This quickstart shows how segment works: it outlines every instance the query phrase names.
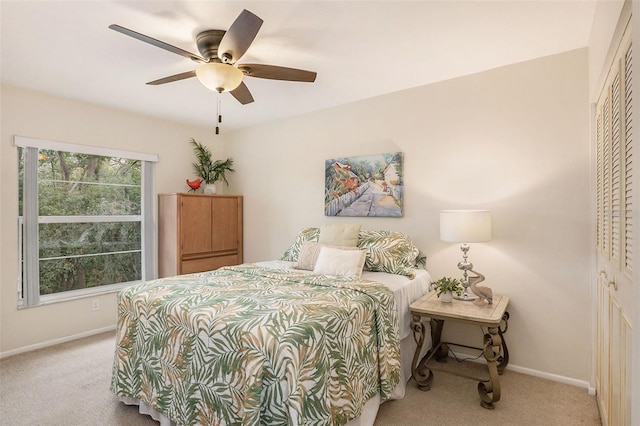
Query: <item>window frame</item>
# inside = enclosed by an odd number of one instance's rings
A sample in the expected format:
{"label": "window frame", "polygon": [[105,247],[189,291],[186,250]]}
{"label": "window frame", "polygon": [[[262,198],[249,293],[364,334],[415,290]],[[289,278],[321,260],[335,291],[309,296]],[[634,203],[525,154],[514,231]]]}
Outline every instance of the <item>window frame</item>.
{"label": "window frame", "polygon": [[[13,145],[25,149],[24,165],[23,208],[22,216],[18,215],[18,248],[19,252],[18,267],[18,308],[31,307],[114,292],[137,281],[111,284],[44,295],[40,295],[39,272],[39,249],[38,226],[42,223],[50,223],[49,219],[38,216],[38,171],[37,154],[40,149],[63,151],[73,153],[113,157],[141,161],[141,210],[140,215],[118,217],[124,221],[139,221],[141,225],[141,281],[155,278],[157,269],[156,265],[155,248],[156,235],[154,217],[155,206],[153,165],[158,161],[158,155],[67,143],[15,135]],[[82,216],[85,223],[87,218],[93,218],[97,221],[105,221],[108,216],[90,216]],[[74,223],[73,219],[64,223]]]}

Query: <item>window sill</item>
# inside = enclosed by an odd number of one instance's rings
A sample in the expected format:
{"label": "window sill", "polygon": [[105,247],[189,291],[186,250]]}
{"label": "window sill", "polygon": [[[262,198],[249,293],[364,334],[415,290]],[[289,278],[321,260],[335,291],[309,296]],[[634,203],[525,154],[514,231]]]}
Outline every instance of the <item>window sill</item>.
{"label": "window sill", "polygon": [[41,296],[38,304],[32,305],[27,305],[21,300],[18,301],[18,309],[28,309],[48,305],[67,302],[99,296],[116,293],[129,286],[141,283],[143,281],[134,281],[132,282],[122,283],[86,289],[68,291],[63,293],[54,294]]}

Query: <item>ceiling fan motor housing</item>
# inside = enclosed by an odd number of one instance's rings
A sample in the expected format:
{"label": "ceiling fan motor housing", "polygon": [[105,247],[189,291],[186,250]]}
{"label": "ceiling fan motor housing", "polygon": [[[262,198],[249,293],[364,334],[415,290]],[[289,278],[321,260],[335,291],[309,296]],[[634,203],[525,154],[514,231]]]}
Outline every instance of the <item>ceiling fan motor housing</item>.
{"label": "ceiling fan motor housing", "polygon": [[226,32],[223,30],[207,30],[199,33],[196,37],[196,43],[198,50],[204,59],[205,58],[208,62],[219,61],[218,56],[218,49],[221,41]]}

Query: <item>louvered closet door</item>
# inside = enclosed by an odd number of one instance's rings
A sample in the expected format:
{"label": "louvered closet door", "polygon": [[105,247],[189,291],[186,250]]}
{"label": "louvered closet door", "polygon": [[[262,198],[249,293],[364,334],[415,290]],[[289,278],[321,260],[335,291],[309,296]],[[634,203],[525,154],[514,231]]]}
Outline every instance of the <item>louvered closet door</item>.
{"label": "louvered closet door", "polygon": [[608,78],[598,101],[595,120],[596,150],[596,234],[598,277],[597,284],[597,397],[600,408],[603,424],[612,426],[631,425],[632,308],[633,296],[632,263],[634,226],[632,214],[633,204],[634,165],[633,160],[632,62],[631,32],[629,27],[626,31],[611,67]]}

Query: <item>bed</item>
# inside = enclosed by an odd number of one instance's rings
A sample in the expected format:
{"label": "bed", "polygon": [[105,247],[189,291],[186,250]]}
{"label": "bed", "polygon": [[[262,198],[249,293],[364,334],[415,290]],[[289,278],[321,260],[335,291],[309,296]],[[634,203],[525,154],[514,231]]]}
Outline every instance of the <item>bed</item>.
{"label": "bed", "polygon": [[[118,303],[118,323],[111,389],[125,404],[139,404],[141,414],[149,414],[162,424],[286,424],[371,425],[381,402],[404,397],[405,385],[410,376],[410,362],[415,346],[410,330],[409,304],[429,291],[430,274],[419,267],[424,258],[406,235],[387,231],[359,231],[355,248],[318,243],[319,228],[306,228],[280,260],[240,265],[207,272],[160,279],[132,286],[120,292]],[[356,263],[356,276],[348,274],[352,263]],[[359,262],[344,262],[343,258],[355,259],[361,254]],[[366,243],[376,240],[376,248]],[[307,259],[310,246],[314,255]],[[389,252],[395,259],[389,263]]]}

